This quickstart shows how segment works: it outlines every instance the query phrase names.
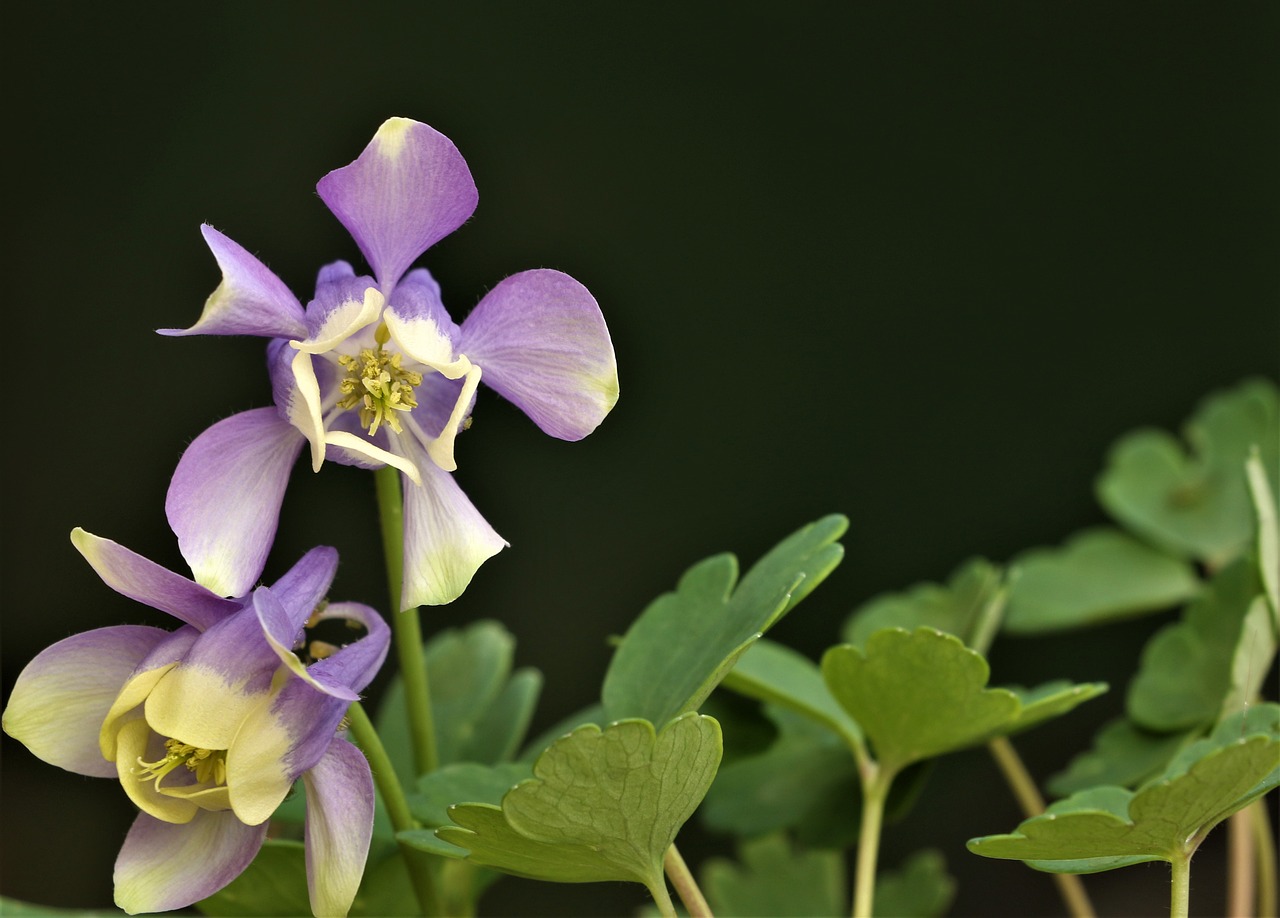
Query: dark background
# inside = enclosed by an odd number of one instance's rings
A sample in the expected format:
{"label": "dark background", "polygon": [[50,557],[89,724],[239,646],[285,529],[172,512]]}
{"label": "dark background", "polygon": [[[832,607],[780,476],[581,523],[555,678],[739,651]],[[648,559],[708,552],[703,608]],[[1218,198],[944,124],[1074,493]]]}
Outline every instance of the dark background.
{"label": "dark background", "polygon": [[[270,401],[258,339],[161,339],[154,328],[192,324],[219,274],[197,230],[207,220],[262,257],[305,301],[320,263],[359,253],[313,192],[322,174],[352,160],[388,115],[416,117],[449,135],[469,161],[482,197],[474,219],[427,256],[456,319],[507,273],[544,265],[572,273],[596,294],[614,336],[623,394],[616,410],[590,439],[570,445],[545,437],[513,407],[485,392],[459,448],[460,483],[512,547],[486,564],[461,600],[426,615],[429,631],[494,616],[518,635],[517,661],[546,673],[539,727],[595,699],[612,636],[695,560],[732,549],[747,564],[797,526],[834,510],[851,517],[845,564],[773,634],[817,657],[853,607],[876,593],[942,577],[973,553],[999,561],[1103,519],[1090,490],[1110,441],[1138,424],[1176,427],[1204,394],[1253,374],[1277,375],[1280,122],[1276,78],[1280,8],[1270,3],[519,4],[22,4],[5,12],[7,316],[14,320],[6,373],[14,401],[4,496],[3,685],[43,647],[78,630],[126,622],[166,622],[104,587],[67,541],[76,524],[185,571],[162,513],[167,480],[185,444],[214,420]],[[62,905],[108,905],[112,862],[133,810],[118,787],[48,767],[4,737],[0,894]],[[1013,828],[1019,818],[985,756],[971,752],[943,761],[914,814],[885,834],[886,867],[924,844],[940,844],[962,885],[952,914],[1050,915],[1062,909],[1048,880],[1019,865],[968,856],[964,839]],[[993,651],[994,682],[1109,679],[1118,690],[1021,743],[1037,776],[1052,774],[1122,705],[1122,688],[1146,634],[1166,616],[1056,640],[1003,640]],[[332,595],[385,605],[370,476],[331,463],[316,477],[300,466],[287,497],[268,581],[314,544],[335,544],[344,558]],[[541,886],[509,879],[483,903],[487,914],[628,913],[645,900],[639,886]],[[1165,914],[1167,871],[1151,865],[1089,880],[1104,915]],[[1197,858],[1192,910],[1220,914],[1220,837]],[[685,854],[725,850],[693,822]]]}

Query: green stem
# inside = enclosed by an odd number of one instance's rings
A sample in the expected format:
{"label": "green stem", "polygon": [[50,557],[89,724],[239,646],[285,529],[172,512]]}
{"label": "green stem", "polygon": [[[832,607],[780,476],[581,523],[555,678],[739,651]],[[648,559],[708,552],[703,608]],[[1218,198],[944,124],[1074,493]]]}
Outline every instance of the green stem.
{"label": "green stem", "polygon": [[862,818],[859,837],[852,914],[853,918],[871,918],[874,899],[878,852],[885,805],[889,789],[896,774],[885,769],[881,766],[873,766],[869,772],[869,779],[863,782]]}
{"label": "green stem", "polygon": [[399,668],[403,681],[415,767],[418,774],[425,774],[435,770],[439,764],[429,685],[418,609],[401,610],[401,586],[403,574],[403,501],[398,470],[387,466],[375,472],[376,490],[391,601],[390,619]]}
{"label": "green stem", "polygon": [[[362,705],[357,702],[349,707],[347,715],[351,733],[369,762],[372,775],[393,827],[397,833],[419,827],[410,810],[405,796],[390,760],[372,723]],[[427,853],[400,842],[399,848],[412,882],[422,915],[433,916],[444,914],[436,884],[432,858]]]}
{"label": "green stem", "polygon": [[646,885],[649,891],[662,918],[677,918],[677,913],[666,886],[665,880],[660,876]]}
{"label": "green stem", "polygon": [[1009,584],[1007,580],[999,585],[980,611],[970,630],[967,642],[969,647],[985,657],[1000,628],[1009,593]]}
{"label": "green stem", "polygon": [[[1010,741],[1005,737],[998,737],[988,742],[988,748],[1024,814],[1027,819],[1044,813],[1045,803],[1033,779]],[[1051,874],[1069,913],[1074,918],[1093,918],[1096,914],[1082,882],[1078,876],[1070,874]]]}
{"label": "green stem", "polygon": [[673,843],[668,849],[664,858],[664,870],[692,918],[714,918],[707,902],[686,863]]}
{"label": "green stem", "polygon": [[1277,891],[1277,856],[1275,840],[1272,833],[1268,807],[1260,798],[1250,805],[1253,815],[1252,824],[1255,840],[1258,867],[1257,904],[1256,914],[1260,916],[1276,916],[1280,903]]}
{"label": "green stem", "polygon": [[1171,893],[1170,918],[1187,918],[1189,911],[1190,854],[1180,854],[1171,861]]}

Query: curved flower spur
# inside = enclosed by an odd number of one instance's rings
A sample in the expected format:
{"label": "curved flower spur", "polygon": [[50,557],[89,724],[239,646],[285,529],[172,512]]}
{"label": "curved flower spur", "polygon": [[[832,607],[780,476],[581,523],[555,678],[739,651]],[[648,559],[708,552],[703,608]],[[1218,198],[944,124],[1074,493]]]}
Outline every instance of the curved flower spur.
{"label": "curved flower spur", "polygon": [[[3,715],[3,729],[44,761],[82,775],[117,778],[140,810],[115,861],[115,903],[131,914],[181,908],[215,893],[236,878],[256,856],[266,835],[269,818],[301,776],[306,790],[306,860],[311,906],[316,915],[346,915],[358,889],[371,840],[375,791],[365,755],[338,734],[345,711],[380,668],[389,645],[389,627],[374,610],[361,604],[324,602],[338,562],[333,548],[314,548],[275,584],[238,599],[225,599],[113,542],[76,529],[71,540],[107,584],[124,595],[174,616],[184,624],[174,632],[150,626],[110,626],[71,636],[44,650],[20,673]],[[323,619],[344,619],[364,627],[364,635],[342,647],[306,640],[306,631]]]}
{"label": "curved flower spur", "polygon": [[270,337],[268,363],[276,407],[239,413],[212,426],[193,441],[182,457],[170,486],[166,509],[183,554],[201,582],[228,596],[249,588],[243,572],[261,565],[275,532],[290,469],[304,444],[309,444],[313,471],[327,459],[366,468],[395,467],[405,480],[403,608],[450,602],[461,594],[480,565],[507,545],[454,482],[455,438],[466,428],[480,381],[520,407],[545,433],[566,440],[579,440],[596,428],[618,399],[618,378],[612,342],[597,303],[582,284],[555,269],[530,270],[506,278],[484,296],[459,327],[449,318],[438,285],[426,269],[407,270],[415,259],[471,216],[478,197],[468,167],[451,140],[423,123],[395,117],[385,122],[357,160],[321,178],[318,195],[351,234],[374,275],[358,275],[349,263],[339,260],[320,269],[315,296],[304,309],[284,283],[244,248],[208,225],[201,228],[224,276],[194,327],[161,334],[250,334]]}

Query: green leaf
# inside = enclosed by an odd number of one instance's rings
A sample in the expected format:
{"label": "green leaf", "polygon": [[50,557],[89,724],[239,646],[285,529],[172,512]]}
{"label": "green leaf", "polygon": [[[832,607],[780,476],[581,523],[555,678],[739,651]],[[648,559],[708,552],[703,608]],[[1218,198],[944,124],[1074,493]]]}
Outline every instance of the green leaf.
{"label": "green leaf", "polygon": [[765,714],[778,725],[778,737],[763,753],[723,765],[707,796],[700,814],[705,824],[715,830],[750,837],[794,827],[800,836],[812,843],[843,847],[856,839],[860,790],[855,763],[848,748],[836,733],[803,715],[772,705],[765,705]]}
{"label": "green leaf", "polygon": [[727,553],[704,560],[684,573],[674,592],[660,596],[649,605],[629,629],[613,657],[605,677],[602,693],[606,721],[638,717],[660,725],[686,712],[696,710],[744,652],[768,628],[812,590],[836,567],[843,555],[843,547],[834,541],[847,529],[847,518],[833,514],[805,527],[776,546],[743,577],[736,590],[737,561]]}
{"label": "green leaf", "polygon": [[913,854],[898,870],[881,873],[877,877],[874,896],[873,914],[882,918],[935,918],[945,913],[955,896],[956,883],[946,870],[945,859],[941,852],[931,849],[924,849]]}
{"label": "green leaf", "polygon": [[[516,639],[498,622],[483,619],[463,629],[447,629],[424,645],[439,760],[441,764],[469,761],[491,764],[513,757],[528,728],[541,687],[541,676],[536,670],[524,669],[510,674]],[[416,778],[408,730],[402,677],[398,674],[389,685],[378,710],[376,726],[402,783],[412,785]]]}
{"label": "green leaf", "polygon": [[1280,463],[1280,397],[1274,384],[1264,379],[1251,379],[1230,390],[1214,393],[1204,400],[1183,430],[1192,452],[1189,456],[1180,442],[1164,431],[1147,429],[1131,433],[1115,444],[1096,487],[1099,500],[1113,517],[1146,538],[1174,552],[1200,559],[1217,569],[1244,553],[1253,533],[1252,507],[1241,470],[1254,445],[1260,448],[1265,467],[1274,471]]}
{"label": "green leaf", "polygon": [[1172,861],[1189,856],[1212,828],[1280,783],[1280,741],[1278,708],[1270,704],[1253,718],[1271,721],[1270,730],[1240,736],[1251,724],[1245,715],[1226,723],[1210,738],[1195,743],[1178,755],[1161,778],[1134,793],[1123,788],[1095,788],[1052,805],[1046,813],[1023,822],[1013,834],[983,837],[967,843],[970,850],[983,856],[1026,860],[1035,868],[1057,872],[1090,873],[1153,859]]}
{"label": "green leaf", "polygon": [[884,628],[895,627],[911,630],[924,626],[955,635],[967,643],[973,639],[973,633],[986,607],[1001,598],[1002,571],[983,558],[973,558],[960,565],[950,576],[945,586],[933,583],[921,583],[903,592],[882,594],[861,605],[847,620],[841,635],[845,642],[862,648],[873,633]]}
{"label": "green leaf", "polygon": [[722,684],[725,688],[745,696],[786,707],[828,727],[842,737],[852,747],[862,745],[861,732],[856,723],[830,693],[817,665],[802,654],[786,646],[761,638],[741,656]]}
{"label": "green leaf", "polygon": [[1208,584],[1204,592],[1185,610],[1181,620],[1158,631],[1144,648],[1139,670],[1128,689],[1127,710],[1131,719],[1144,728],[1159,732],[1179,731],[1214,723],[1231,688],[1233,664],[1244,620],[1259,590],[1254,568],[1243,558],[1218,573]]}
{"label": "green leaf", "polygon": [[815,916],[844,914],[847,910],[845,868],[842,853],[835,851],[793,849],[785,835],[779,833],[740,843],[737,848],[741,864],[721,858],[708,859],[700,870],[701,886],[714,914],[811,918]]}
{"label": "green leaf", "polygon": [[506,763],[492,766],[475,763],[453,763],[417,779],[417,792],[409,796],[409,804],[414,817],[425,826],[432,828],[451,824],[447,808],[459,803],[480,803],[499,804],[506,793],[523,780],[532,776],[532,769],[526,763]]}
{"label": "green leaf", "polygon": [[562,882],[621,880],[640,882],[652,890],[663,883],[662,863],[665,852],[710,787],[722,752],[719,726],[712,718],[690,714],[673,721],[658,733],[648,721],[626,719],[604,729],[587,724],[552,744],[533,767],[535,776],[507,792],[500,807],[474,803],[452,807],[449,814],[455,825],[441,827],[436,833],[442,840],[468,850],[471,862],[525,877]]}
{"label": "green leaf", "polygon": [[1012,725],[1005,730],[1006,735],[1024,731],[1068,712],[1080,704],[1106,692],[1109,688],[1106,683],[1073,683],[1067,680],[1055,680],[1030,689],[1019,686],[1006,687],[1018,697],[1021,709]]}
{"label": "green leaf", "polygon": [[1035,702],[1044,708],[1026,707],[1010,689],[985,689],[990,668],[981,655],[965,647],[957,637],[924,627],[911,632],[891,627],[875,633],[867,640],[865,652],[849,644],[830,648],[823,657],[822,672],[830,691],[855,719],[871,742],[881,766],[892,773],[911,763],[943,754],[1033,725],[1039,716],[1056,716],[1099,692],[1100,686],[1090,685],[1062,688],[1056,684],[1051,694]]}
{"label": "green leaf", "polygon": [[1063,796],[1100,785],[1132,787],[1161,772],[1180,749],[1192,740],[1194,733],[1156,733],[1145,730],[1122,716],[1107,723],[1094,738],[1093,748],[1074,757],[1064,771],[1050,778],[1046,785],[1053,794]]}
{"label": "green leaf", "polygon": [[194,905],[205,915],[227,918],[234,916],[294,916],[311,914],[307,882],[304,844],[296,841],[267,840],[249,867],[226,887]]}
{"label": "green leaf", "polygon": [[1201,585],[1191,564],[1157,550],[1118,530],[1098,527],[1078,533],[1059,548],[1037,548],[1014,558],[1009,601],[1004,622],[1005,631],[1018,634],[1032,634],[1087,626],[1177,606],[1195,596]]}

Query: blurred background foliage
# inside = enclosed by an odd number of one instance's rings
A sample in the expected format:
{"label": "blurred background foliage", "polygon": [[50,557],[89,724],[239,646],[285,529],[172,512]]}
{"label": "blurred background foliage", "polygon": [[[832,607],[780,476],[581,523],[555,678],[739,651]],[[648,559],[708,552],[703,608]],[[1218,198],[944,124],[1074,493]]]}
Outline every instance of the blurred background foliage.
{"label": "blurred background foliage", "polygon": [[[1138,425],[1176,428],[1207,392],[1277,371],[1280,120],[1275,111],[1279,10],[1270,3],[521,4],[330,3],[26,5],[5,12],[8,313],[15,321],[9,375],[21,396],[4,490],[3,690],[37,651],[68,634],[105,624],[165,622],[102,586],[66,539],[77,524],[183,571],[162,511],[167,480],[185,444],[214,420],[270,401],[258,340],[159,338],[154,328],[191,325],[219,274],[197,231],[207,221],[262,257],[305,301],[322,262],[359,253],[313,192],[317,178],[354,158],[386,116],[424,120],[455,140],[481,190],[475,218],[427,256],[456,320],[504,275],[539,265],[569,271],[596,294],[615,338],[623,396],[600,430],[578,445],[554,441],[489,392],[459,446],[460,482],[512,547],[488,563],[460,601],[427,614],[428,631],[497,617],[517,636],[516,665],[539,667],[547,678],[535,732],[597,697],[610,639],[697,559],[730,549],[747,565],[794,528],[831,511],[851,517],[842,568],[771,635],[817,658],[855,606],[877,594],[944,577],[973,554],[1000,562],[1105,519],[1091,494],[1109,444]],[[73,907],[109,904],[112,862],[133,810],[118,788],[46,767],[5,737],[0,785],[0,894]],[[963,841],[1019,820],[981,751],[951,757],[930,776],[918,815],[888,829],[881,860],[892,867],[924,843],[939,846],[960,883],[953,914],[1051,915],[1061,908],[1045,876],[964,853]],[[1141,643],[1170,613],[1071,636],[999,640],[992,651],[993,683],[1110,680],[1113,692],[1019,743],[1036,775],[1054,774],[1118,711]],[[268,581],[314,544],[335,544],[343,557],[333,597],[386,604],[370,476],[331,465],[315,477],[301,467],[289,490]],[[506,879],[483,902],[489,914],[629,912],[644,901],[639,886],[538,887]],[[1135,914],[1164,901],[1166,872],[1152,868],[1090,878],[1103,914]],[[1220,839],[1198,856],[1193,910],[1219,910]],[[689,858],[732,851],[694,820],[681,842]]]}

